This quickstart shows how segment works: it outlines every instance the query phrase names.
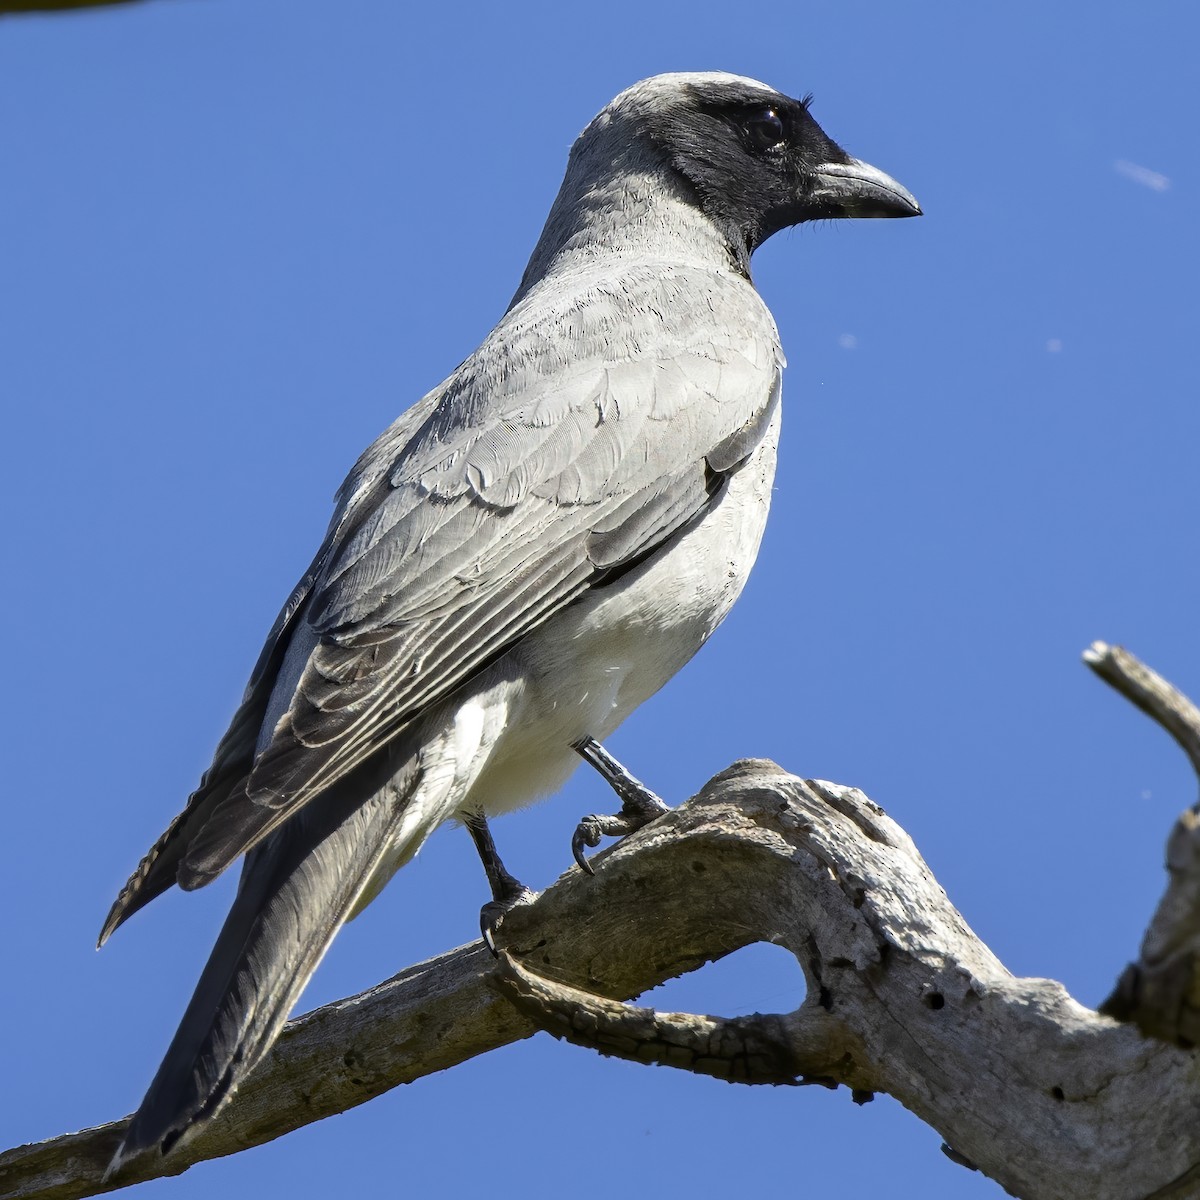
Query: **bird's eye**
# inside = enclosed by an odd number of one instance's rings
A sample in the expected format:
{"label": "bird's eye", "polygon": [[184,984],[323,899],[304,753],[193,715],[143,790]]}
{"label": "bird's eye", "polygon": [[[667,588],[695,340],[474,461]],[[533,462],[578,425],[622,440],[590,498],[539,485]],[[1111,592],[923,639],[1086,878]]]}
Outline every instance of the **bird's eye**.
{"label": "bird's eye", "polygon": [[744,127],[751,143],[757,150],[767,150],[781,143],[784,139],[784,128],[783,121],[773,109],[764,109],[753,114],[746,121]]}

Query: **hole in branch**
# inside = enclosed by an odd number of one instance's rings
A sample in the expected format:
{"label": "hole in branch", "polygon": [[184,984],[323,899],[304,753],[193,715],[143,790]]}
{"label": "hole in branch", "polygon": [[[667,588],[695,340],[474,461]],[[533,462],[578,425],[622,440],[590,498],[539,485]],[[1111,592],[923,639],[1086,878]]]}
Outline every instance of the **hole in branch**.
{"label": "hole in branch", "polygon": [[802,1004],[805,993],[804,978],[794,955],[781,947],[765,943],[756,943],[744,947],[695,971],[666,982],[639,997],[634,1003],[666,1011],[678,1011],[733,1017],[759,1012],[790,1012]]}
{"label": "hole in branch", "polygon": [[941,1010],[945,1004],[944,996],[940,993],[935,991],[927,994],[924,998],[924,1002],[926,1006],[933,1010]]}
{"label": "hole in branch", "polygon": [[1061,1087],[1056,1085],[1051,1090],[1051,1094],[1053,1098],[1059,1101],[1063,1101],[1065,1099],[1065,1095],[1064,1091]]}

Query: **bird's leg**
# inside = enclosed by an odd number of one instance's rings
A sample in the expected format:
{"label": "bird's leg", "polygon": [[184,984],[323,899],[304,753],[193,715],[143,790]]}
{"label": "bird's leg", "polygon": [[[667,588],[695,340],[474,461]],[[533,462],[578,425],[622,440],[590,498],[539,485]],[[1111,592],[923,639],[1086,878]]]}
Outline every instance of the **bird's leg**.
{"label": "bird's leg", "polygon": [[622,807],[619,813],[611,815],[593,814],[586,817],[579,823],[572,839],[572,851],[576,862],[587,874],[593,874],[593,869],[585,854],[585,847],[596,847],[603,836],[624,836],[639,829],[670,810],[668,805],[636,778],[589,735],[573,745],[573,749],[606,780],[622,800]]}
{"label": "bird's leg", "polygon": [[482,907],[480,914],[480,926],[482,937],[493,955],[497,955],[496,936],[505,916],[513,907],[535,897],[536,893],[526,887],[507,870],[499,856],[488,825],[482,814],[465,817],[463,822],[472,837],[486,873],[493,897],[492,901]]}

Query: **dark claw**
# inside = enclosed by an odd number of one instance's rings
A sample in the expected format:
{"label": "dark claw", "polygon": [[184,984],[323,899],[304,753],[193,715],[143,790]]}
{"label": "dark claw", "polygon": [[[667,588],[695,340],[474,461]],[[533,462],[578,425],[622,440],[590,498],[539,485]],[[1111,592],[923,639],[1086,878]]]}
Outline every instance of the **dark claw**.
{"label": "dark claw", "polygon": [[482,907],[480,913],[480,927],[482,938],[493,956],[498,956],[497,937],[506,914],[517,906],[536,898],[536,894],[507,871],[499,857],[485,819],[479,814],[464,817],[464,822],[474,841],[486,873],[492,893],[493,899]]}
{"label": "dark claw", "polygon": [[594,875],[594,870],[585,853],[585,848],[593,848],[599,845],[603,835],[599,826],[600,818],[594,814],[581,820],[572,838],[571,848],[574,859],[581,870],[590,875]]}
{"label": "dark claw", "polygon": [[537,894],[529,889],[519,885],[517,889],[509,896],[491,901],[483,906],[480,911],[480,931],[485,944],[494,957],[498,957],[497,938],[506,915],[514,908],[535,898]]}
{"label": "dark claw", "polygon": [[597,847],[604,836],[621,837],[636,831],[670,810],[669,806],[637,779],[593,738],[588,737],[575,744],[574,749],[601,774],[623,801],[620,813],[610,815],[594,814],[587,816],[579,823],[572,839],[572,855],[581,869],[590,875],[595,872],[584,852],[585,847]]}
{"label": "dark claw", "polygon": [[480,913],[480,930],[483,941],[493,957],[498,957],[495,935],[503,918],[503,912],[493,912],[496,907],[493,902],[482,906]]}

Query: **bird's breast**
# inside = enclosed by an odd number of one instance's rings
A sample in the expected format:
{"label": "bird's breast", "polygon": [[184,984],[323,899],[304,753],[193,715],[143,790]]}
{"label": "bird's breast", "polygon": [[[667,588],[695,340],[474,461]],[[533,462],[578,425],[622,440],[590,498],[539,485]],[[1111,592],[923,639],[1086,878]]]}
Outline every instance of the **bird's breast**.
{"label": "bird's breast", "polygon": [[722,495],[706,515],[640,566],[609,586],[598,588],[552,618],[511,650],[496,668],[511,684],[505,688],[505,726],[464,807],[495,814],[523,806],[559,788],[580,762],[571,745],[587,735],[603,740],[640,704],[656,692],[687,663],[726,616],[742,590],[758,551],[766,522],[775,467],[779,419],[778,409],[758,447],[730,478]]}

